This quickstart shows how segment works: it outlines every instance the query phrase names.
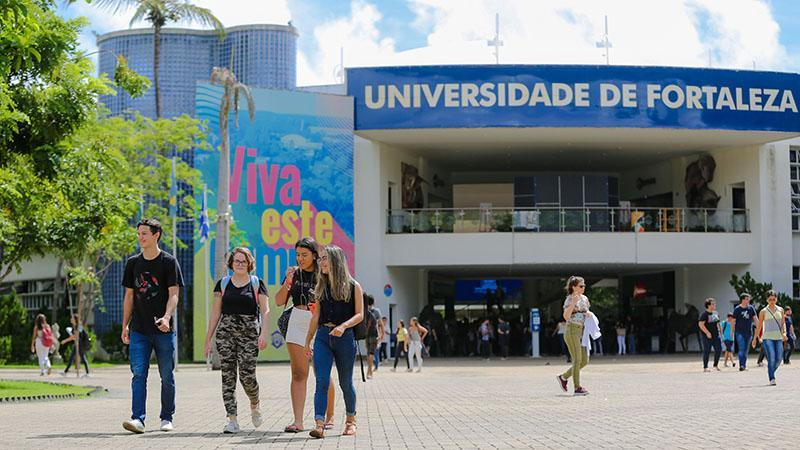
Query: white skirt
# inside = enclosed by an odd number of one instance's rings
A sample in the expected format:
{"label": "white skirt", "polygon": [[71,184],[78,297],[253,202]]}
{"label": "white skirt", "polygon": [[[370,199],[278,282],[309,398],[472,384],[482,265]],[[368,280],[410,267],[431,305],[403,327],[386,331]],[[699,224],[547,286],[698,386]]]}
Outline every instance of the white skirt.
{"label": "white skirt", "polygon": [[306,340],[308,333],[312,314],[310,311],[293,308],[290,317],[287,328],[286,342],[302,346],[305,346]]}

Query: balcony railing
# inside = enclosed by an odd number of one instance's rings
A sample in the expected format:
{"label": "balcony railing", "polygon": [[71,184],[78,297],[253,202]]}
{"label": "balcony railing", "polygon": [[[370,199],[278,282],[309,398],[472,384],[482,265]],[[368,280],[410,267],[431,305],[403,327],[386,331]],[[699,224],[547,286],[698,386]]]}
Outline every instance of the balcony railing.
{"label": "balcony railing", "polygon": [[588,207],[483,208],[441,208],[388,210],[387,234],[430,233],[520,232],[714,232],[749,233],[749,211],[745,209],[654,208]]}
{"label": "balcony railing", "polygon": [[[41,309],[51,309],[53,305],[53,291],[46,292],[27,293],[19,294],[19,298],[23,306],[29,311],[37,311]],[[57,299],[57,306],[60,307],[63,303],[65,299],[63,293],[59,293]],[[77,291],[72,291],[70,295],[77,296]]]}

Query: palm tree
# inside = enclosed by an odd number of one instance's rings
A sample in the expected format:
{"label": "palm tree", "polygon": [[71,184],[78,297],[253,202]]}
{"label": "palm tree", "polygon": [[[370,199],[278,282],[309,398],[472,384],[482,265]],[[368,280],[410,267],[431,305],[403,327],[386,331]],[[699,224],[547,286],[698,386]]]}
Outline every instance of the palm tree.
{"label": "palm tree", "polygon": [[150,23],[154,30],[153,63],[153,82],[155,88],[156,108],[156,118],[161,118],[161,104],[159,74],[159,67],[161,47],[161,29],[169,22],[182,22],[197,23],[203,26],[211,26],[219,33],[220,39],[224,38],[224,28],[222,24],[209,9],[193,5],[187,0],[96,0],[95,4],[99,7],[104,8],[116,14],[135,6],[136,10],[130,22],[131,27],[139,21],[145,21]]}
{"label": "palm tree", "polygon": [[215,264],[215,279],[219,279],[227,274],[225,257],[229,246],[230,217],[228,213],[230,205],[230,197],[229,193],[230,183],[229,117],[232,108],[234,113],[235,125],[238,129],[238,113],[240,96],[244,97],[247,102],[250,121],[254,121],[255,113],[255,104],[249,87],[237,80],[231,69],[215,67],[211,75],[211,82],[222,85],[224,89],[219,112],[220,148],[220,159],[218,180],[217,217],[214,260]]}

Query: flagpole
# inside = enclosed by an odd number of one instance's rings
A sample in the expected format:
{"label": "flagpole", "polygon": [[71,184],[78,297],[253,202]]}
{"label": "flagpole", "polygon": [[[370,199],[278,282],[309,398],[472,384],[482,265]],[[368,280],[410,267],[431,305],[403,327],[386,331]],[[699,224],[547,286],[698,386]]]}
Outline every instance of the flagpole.
{"label": "flagpole", "polygon": [[[203,241],[204,249],[204,266],[203,277],[204,295],[205,317],[206,328],[208,328],[209,320],[209,286],[206,284],[210,273],[210,242],[206,243],[206,239],[203,238],[203,234],[201,230],[201,241]],[[204,184],[203,193],[203,214],[207,214],[207,190]],[[206,358],[206,364],[207,370],[211,370],[211,353],[210,351]]]}
{"label": "flagpole", "polygon": [[[176,163],[176,159],[174,155],[172,158],[172,171],[170,203],[172,215],[172,249],[174,258],[177,260],[178,256],[177,251],[177,186]],[[176,337],[174,355],[174,370],[177,371],[178,367],[179,353],[178,349],[179,343],[179,320],[181,300],[181,287],[178,285],[178,304],[176,305],[175,318],[175,333]],[[174,201],[174,205],[171,203]]]}

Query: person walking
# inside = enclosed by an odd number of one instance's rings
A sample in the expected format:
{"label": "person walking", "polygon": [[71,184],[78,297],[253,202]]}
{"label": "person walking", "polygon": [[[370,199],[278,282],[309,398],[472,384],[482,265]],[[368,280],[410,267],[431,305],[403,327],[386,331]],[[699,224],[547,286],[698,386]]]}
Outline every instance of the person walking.
{"label": "person walking", "polygon": [[509,354],[509,350],[510,332],[511,331],[510,324],[501,317],[498,320],[498,341],[502,360],[506,360]]}
{"label": "person walking", "polygon": [[787,306],[784,308],[785,322],[786,322],[785,327],[787,338],[784,348],[784,356],[783,360],[784,364],[790,364],[790,358],[793,352],[795,344],[795,340],[796,336],[792,318],[792,311],[791,307]]}
{"label": "person walking", "polygon": [[479,327],[478,332],[479,337],[480,353],[484,361],[489,361],[490,357],[490,348],[491,332],[490,321],[486,318]]}
{"label": "person walking", "polygon": [[314,397],[314,414],[316,425],[309,435],[315,438],[324,438],[324,422],[327,406],[332,364],[336,364],[341,389],[344,396],[346,419],[343,435],[347,436],[356,434],[356,393],[352,378],[357,347],[353,327],[364,320],[364,308],[363,291],[359,283],[350,275],[344,250],[336,246],[326,246],[320,253],[320,272],[315,289],[316,307],[314,308],[305,347],[307,357],[313,357],[316,370],[316,387]]}
{"label": "person walking", "polygon": [[738,351],[739,367],[739,371],[745,371],[748,353],[752,337],[752,332],[754,324],[758,328],[759,322],[754,306],[750,305],[751,295],[743,292],[740,296],[740,304],[735,307],[733,313],[735,321],[735,340]]}
{"label": "person walking", "polygon": [[368,309],[366,317],[366,321],[367,335],[365,340],[365,344],[368,356],[367,358],[368,364],[367,378],[370,379],[373,377],[374,371],[378,371],[379,363],[377,352],[378,344],[383,336],[383,323],[381,320],[382,315],[380,310],[374,305],[375,301],[374,297],[369,294],[363,294],[367,301]]}
{"label": "person walking", "polygon": [[408,354],[409,366],[409,371],[414,370],[414,359],[416,356],[417,364],[416,372],[421,372],[423,362],[422,349],[422,343],[429,331],[419,323],[417,317],[412,317],[409,322],[408,334],[408,338],[406,341],[406,351]]}
{"label": "person walking", "polygon": [[262,280],[251,274],[255,269],[255,259],[248,248],[236,247],[230,254],[227,261],[228,269],[233,271],[233,275],[218,280],[214,288],[214,300],[205,340],[204,354],[208,359],[212,346],[212,337],[216,336],[216,346],[220,361],[222,385],[222,397],[228,420],[223,429],[223,433],[237,433],[240,429],[238,422],[236,392],[237,374],[250,401],[251,419],[253,426],[257,429],[263,422],[259,399],[259,386],[256,375],[258,352],[265,349],[269,338],[267,326],[269,310],[267,290]]}
{"label": "person walking", "polygon": [[757,339],[761,339],[762,346],[767,356],[769,384],[773,386],[776,385],[775,373],[780,364],[783,359],[783,343],[788,340],[785,326],[786,324],[783,316],[784,312],[782,308],[776,305],[777,299],[777,293],[770,289],[767,293],[767,306],[762,309],[759,313],[759,319],[752,346],[755,347]]}
{"label": "person walking", "polygon": [[618,355],[622,355],[626,354],[626,336],[627,330],[625,325],[623,321],[618,321],[615,327],[617,339]]}
{"label": "person walking", "polygon": [[626,327],[627,340],[626,351],[628,354],[632,354],[636,353],[635,338],[635,334],[637,330],[633,320],[632,320],[631,316],[627,316],[625,321]]}
{"label": "person walking", "polygon": [[137,225],[137,238],[142,251],[126,261],[122,283],[125,289],[121,338],[122,342],[129,345],[130,368],[132,373],[131,391],[132,395],[132,417],[123,423],[123,428],[134,433],[143,433],[145,429],[147,382],[151,352],[155,352],[161,383],[161,431],[174,431],[173,420],[176,396],[174,373],[177,341],[173,318],[179,300],[179,288],[184,285],[179,264],[175,257],[161,250],[158,244],[164,230],[157,219],[143,219]]}
{"label": "person walking", "polygon": [[[73,344],[65,369],[59,374],[66,377],[73,363],[76,364],[76,371],[78,364],[83,364],[85,368],[85,374],[81,377],[90,377],[90,370],[87,355],[91,342],[89,336],[84,327],[80,325],[80,319],[78,314],[72,314],[70,321],[72,327],[66,329],[70,336],[61,341],[59,345],[64,345],[71,342],[77,342],[77,344]],[[80,361],[76,361],[76,350]]]}
{"label": "person walking", "polygon": [[31,352],[37,355],[40,371],[40,376],[51,375],[52,369],[49,357],[50,352],[55,342],[54,336],[51,328],[47,322],[45,315],[40,313],[36,317],[33,329],[31,348]]}
{"label": "person walking", "polygon": [[[284,432],[295,433],[304,431],[303,421],[310,365],[309,358],[305,352],[305,339],[309,332],[313,306],[316,302],[315,291],[318,279],[319,261],[319,247],[315,240],[309,237],[304,237],[296,242],[295,249],[297,266],[289,268],[279,290],[275,295],[276,305],[284,307],[284,315],[288,315],[286,322],[286,339],[291,369],[290,393],[293,413],[293,422],[284,428]],[[333,382],[329,382],[328,400],[324,428],[330,430],[333,426],[335,390]],[[287,304],[291,298],[292,306],[286,310]]]}
{"label": "person walking", "polygon": [[388,317],[382,317],[381,321],[383,333],[380,339],[379,362],[382,362],[388,359],[388,348],[390,341],[390,334],[388,326]]}
{"label": "person walking", "polygon": [[557,376],[557,380],[562,390],[567,393],[568,379],[573,377],[574,395],[587,395],[588,391],[581,385],[580,372],[588,363],[588,349],[582,343],[584,331],[584,323],[591,314],[589,299],[583,294],[585,290],[585,280],[578,276],[572,276],[567,281],[566,290],[568,294],[563,307],[563,317],[567,324],[567,329],[565,333],[565,338],[569,352],[572,356],[572,366],[565,372]]}
{"label": "person walking", "polygon": [[566,362],[571,364],[571,357],[566,345],[565,337],[565,333],[567,328],[567,323],[562,317],[561,320],[558,322],[554,333],[557,337],[562,354],[566,356]]}
{"label": "person walking", "polygon": [[398,323],[396,330],[396,342],[394,352],[395,359],[392,371],[396,371],[397,365],[400,357],[403,356],[407,364],[407,371],[410,372],[411,368],[409,360],[406,341],[408,337],[408,332],[404,325],[404,321],[400,320]]}
{"label": "person walking", "polygon": [[711,346],[714,350],[714,362],[713,366],[715,370],[720,371],[718,364],[721,352],[721,345],[720,336],[721,332],[720,319],[716,309],[716,303],[714,298],[707,298],[704,303],[705,307],[705,311],[699,315],[698,326],[702,334],[701,336],[703,348],[703,368],[704,372],[709,372],[708,364]]}
{"label": "person walking", "polygon": [[724,366],[728,367],[729,360],[733,368],[737,365],[733,360],[734,338],[734,333],[735,321],[732,313],[728,313],[726,321],[722,322],[722,335],[724,346]]}

